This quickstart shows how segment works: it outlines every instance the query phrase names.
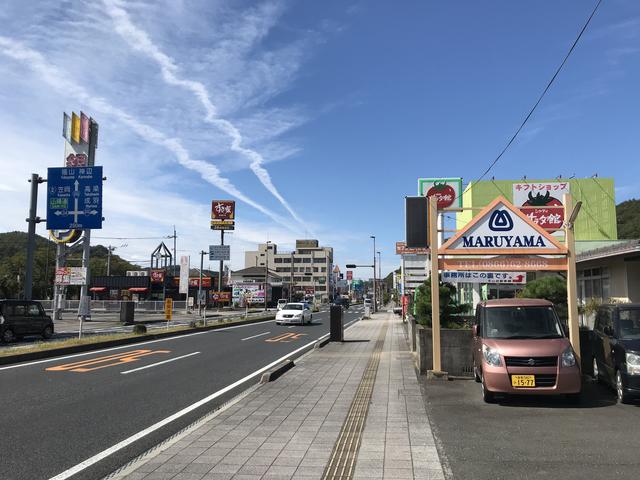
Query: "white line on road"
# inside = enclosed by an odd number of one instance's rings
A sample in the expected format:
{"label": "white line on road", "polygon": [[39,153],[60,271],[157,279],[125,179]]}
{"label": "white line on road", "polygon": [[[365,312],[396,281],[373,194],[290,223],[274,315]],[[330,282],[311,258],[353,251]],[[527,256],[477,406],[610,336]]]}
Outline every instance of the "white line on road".
{"label": "white line on road", "polygon": [[[283,361],[315,344],[329,335],[328,333],[283,356],[271,363],[237,381],[181,410],[141,431],[89,458],[69,469],[51,478],[50,480],[64,480],[82,471],[107,457],[179,418],[204,405],[239,386]],[[347,324],[348,325],[354,323],[357,319]]]}
{"label": "white line on road", "polygon": [[266,332],[252,336],[241,339],[241,341],[243,341],[259,337],[265,335],[269,334],[271,332]]}
{"label": "white line on road", "polygon": [[154,367],[160,365],[175,361],[181,359],[195,355],[199,354],[201,352],[195,352],[188,354],[163,361],[152,364],[134,369],[126,371],[120,372],[122,374],[127,374]]}

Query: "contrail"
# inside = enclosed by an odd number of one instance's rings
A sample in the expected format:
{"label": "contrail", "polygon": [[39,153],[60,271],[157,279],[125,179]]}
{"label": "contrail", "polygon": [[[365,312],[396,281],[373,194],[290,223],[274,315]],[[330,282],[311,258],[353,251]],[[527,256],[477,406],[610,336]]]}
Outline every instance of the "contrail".
{"label": "contrail", "polygon": [[263,166],[264,158],[256,151],[242,146],[243,138],[237,127],[232,123],[217,116],[217,110],[211,99],[206,87],[201,82],[179,78],[177,74],[178,68],[172,58],[161,51],[159,47],[153,43],[146,32],[134,25],[129,16],[118,0],[103,0],[107,12],[113,20],[116,30],[131,48],[146,55],[155,61],[161,69],[162,77],[168,84],[181,87],[190,91],[195,95],[203,106],[206,112],[205,120],[221,129],[225,134],[231,138],[231,150],[244,156],[251,161],[250,167],[261,183],[286,209],[296,221],[306,228],[305,224],[283,197],[273,183],[270,174]]}
{"label": "contrail", "polygon": [[21,62],[39,74],[45,82],[54,88],[64,93],[73,91],[76,98],[85,103],[93,110],[113,117],[128,126],[145,140],[162,146],[172,152],[183,167],[198,172],[203,179],[232,196],[249,205],[290,230],[295,231],[292,225],[281,217],[248,197],[236,188],[230,180],[220,175],[220,171],[216,166],[201,160],[192,159],[178,139],[168,137],[161,132],[150,126],[140,122],[124,111],[108,103],[105,99],[91,95],[81,86],[72,82],[72,76],[47,62],[41,53],[26,46],[14,39],[0,36],[0,52],[13,59]]}

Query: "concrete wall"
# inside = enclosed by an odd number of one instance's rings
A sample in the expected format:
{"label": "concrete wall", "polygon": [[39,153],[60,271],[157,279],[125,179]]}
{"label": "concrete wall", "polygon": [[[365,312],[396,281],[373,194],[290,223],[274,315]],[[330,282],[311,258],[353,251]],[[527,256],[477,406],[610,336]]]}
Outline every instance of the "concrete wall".
{"label": "concrete wall", "polygon": [[[470,329],[441,329],[441,357],[442,369],[447,372],[451,376],[472,376],[472,333]],[[432,357],[432,333],[431,329],[417,324],[416,329],[417,336],[416,347],[416,360],[420,373],[424,374],[433,368]]]}
{"label": "concrete wall", "polygon": [[629,261],[631,262],[626,262],[627,266],[627,274],[628,296],[630,301],[634,303],[640,303],[640,261]]}

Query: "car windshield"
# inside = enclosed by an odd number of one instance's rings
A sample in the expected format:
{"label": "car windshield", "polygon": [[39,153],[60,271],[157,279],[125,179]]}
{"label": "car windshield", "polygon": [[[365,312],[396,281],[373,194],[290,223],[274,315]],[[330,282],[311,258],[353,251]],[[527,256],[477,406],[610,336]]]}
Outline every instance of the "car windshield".
{"label": "car windshield", "polygon": [[303,305],[299,304],[286,304],[284,308],[284,310],[303,310]]}
{"label": "car windshield", "polygon": [[561,328],[553,308],[549,307],[494,307],[484,309],[483,330],[485,338],[504,339],[528,339],[559,338],[563,337]]}
{"label": "car windshield", "polygon": [[636,308],[634,309],[620,309],[619,316],[620,338],[624,340],[640,339],[640,308]]}

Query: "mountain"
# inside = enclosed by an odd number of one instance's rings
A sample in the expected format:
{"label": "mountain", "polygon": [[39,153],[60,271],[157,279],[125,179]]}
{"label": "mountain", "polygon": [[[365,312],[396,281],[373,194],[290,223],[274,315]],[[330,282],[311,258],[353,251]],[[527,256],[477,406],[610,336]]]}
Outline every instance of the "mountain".
{"label": "mountain", "polygon": [[[23,293],[25,276],[27,241],[27,232],[7,232],[0,234],[0,298],[17,298]],[[47,238],[36,235],[33,272],[33,298],[50,298],[52,294],[55,266],[56,244]],[[106,275],[107,265],[108,249],[101,245],[91,246],[90,267],[91,276]],[[139,266],[132,264],[112,253],[110,263],[110,275],[124,275],[127,270],[141,270]],[[80,266],[82,257],[81,246],[76,246],[68,255],[68,266]]]}
{"label": "mountain", "polygon": [[619,239],[640,239],[640,200],[636,199],[632,199],[622,202],[616,206],[617,226]]}

